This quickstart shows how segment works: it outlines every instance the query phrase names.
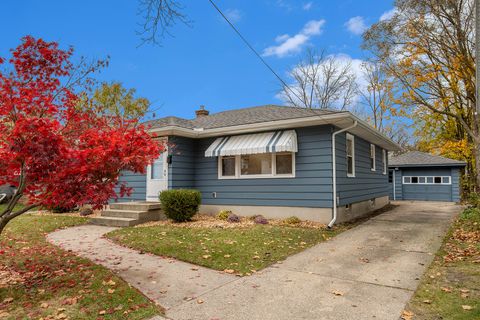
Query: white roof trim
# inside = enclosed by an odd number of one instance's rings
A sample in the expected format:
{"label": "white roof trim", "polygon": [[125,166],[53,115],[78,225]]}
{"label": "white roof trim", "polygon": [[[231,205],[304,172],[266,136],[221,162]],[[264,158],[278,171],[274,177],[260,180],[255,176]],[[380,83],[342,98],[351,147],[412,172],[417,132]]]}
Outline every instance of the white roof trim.
{"label": "white roof trim", "polygon": [[243,135],[221,137],[216,139],[205,152],[206,157],[226,156],[252,154],[279,152],[298,152],[296,131],[292,130],[287,130],[285,131],[277,131]]}

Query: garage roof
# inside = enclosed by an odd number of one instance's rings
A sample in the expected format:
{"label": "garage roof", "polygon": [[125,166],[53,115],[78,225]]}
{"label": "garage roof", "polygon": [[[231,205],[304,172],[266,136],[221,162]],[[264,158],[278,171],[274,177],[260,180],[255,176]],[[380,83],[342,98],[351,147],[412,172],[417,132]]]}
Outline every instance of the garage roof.
{"label": "garage roof", "polygon": [[456,160],[423,152],[417,151],[411,151],[391,158],[389,161],[389,167],[411,167],[434,166],[465,166],[467,163],[460,161]]}

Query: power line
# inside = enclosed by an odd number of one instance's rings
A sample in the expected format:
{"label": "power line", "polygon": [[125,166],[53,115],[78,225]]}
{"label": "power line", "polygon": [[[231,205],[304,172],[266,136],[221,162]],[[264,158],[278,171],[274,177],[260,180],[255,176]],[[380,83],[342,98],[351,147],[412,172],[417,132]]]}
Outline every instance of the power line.
{"label": "power line", "polygon": [[291,92],[301,101],[303,100],[290,88],[290,87],[277,73],[263,58],[256,50],[247,40],[226,16],[214,2],[213,0],[208,0],[211,4],[220,14],[225,20],[241,39],[249,48],[260,60],[275,76],[284,86],[286,88]]}

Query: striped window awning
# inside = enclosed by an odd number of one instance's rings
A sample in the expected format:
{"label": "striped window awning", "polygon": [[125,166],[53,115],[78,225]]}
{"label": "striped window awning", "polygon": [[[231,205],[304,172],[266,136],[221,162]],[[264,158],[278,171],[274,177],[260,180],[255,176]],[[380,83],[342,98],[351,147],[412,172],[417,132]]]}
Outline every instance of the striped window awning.
{"label": "striped window awning", "polygon": [[218,138],[209,146],[205,153],[206,157],[226,156],[252,154],[282,152],[298,152],[296,131],[292,130],[286,130],[284,131],[279,131],[233,136],[229,136]]}

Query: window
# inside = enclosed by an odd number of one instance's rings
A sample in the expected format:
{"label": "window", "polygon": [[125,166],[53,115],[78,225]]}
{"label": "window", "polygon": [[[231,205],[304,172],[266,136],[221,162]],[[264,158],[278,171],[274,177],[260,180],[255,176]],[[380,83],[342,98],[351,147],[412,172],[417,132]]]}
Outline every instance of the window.
{"label": "window", "polygon": [[383,149],[382,150],[382,158],[383,170],[383,174],[385,175],[387,171],[387,151]]}
{"label": "window", "polygon": [[241,175],[266,175],[264,174],[272,175],[272,154],[256,154],[252,155],[241,155]]}
{"label": "window", "polygon": [[393,178],[394,170],[389,170],[388,182],[391,183],[393,183]]}
{"label": "window", "polygon": [[221,175],[224,177],[233,177],[237,174],[236,173],[235,156],[229,156],[225,157],[222,157],[221,162]]}
{"label": "window", "polygon": [[423,184],[421,185],[430,184],[440,184],[447,185],[451,184],[451,177],[449,176],[404,176],[403,179],[403,184]]}
{"label": "window", "polygon": [[276,154],[276,174],[279,175],[293,174],[293,158],[292,153],[278,153],[280,154]]}
{"label": "window", "polygon": [[294,177],[295,173],[295,157],[294,153],[287,152],[277,153],[271,153],[255,154],[247,155],[227,156],[219,157],[218,168],[218,177],[221,179],[257,178]]}
{"label": "window", "polygon": [[347,176],[350,177],[354,177],[355,175],[355,151],[354,136],[350,134],[346,133],[346,146],[347,166]]}
{"label": "window", "polygon": [[370,144],[370,163],[371,171],[375,171],[376,169],[375,149],[375,145],[374,144]]}
{"label": "window", "polygon": [[159,158],[154,161],[151,166],[151,168],[150,179],[159,180],[157,179],[162,179],[164,176],[164,153],[162,153]]}

